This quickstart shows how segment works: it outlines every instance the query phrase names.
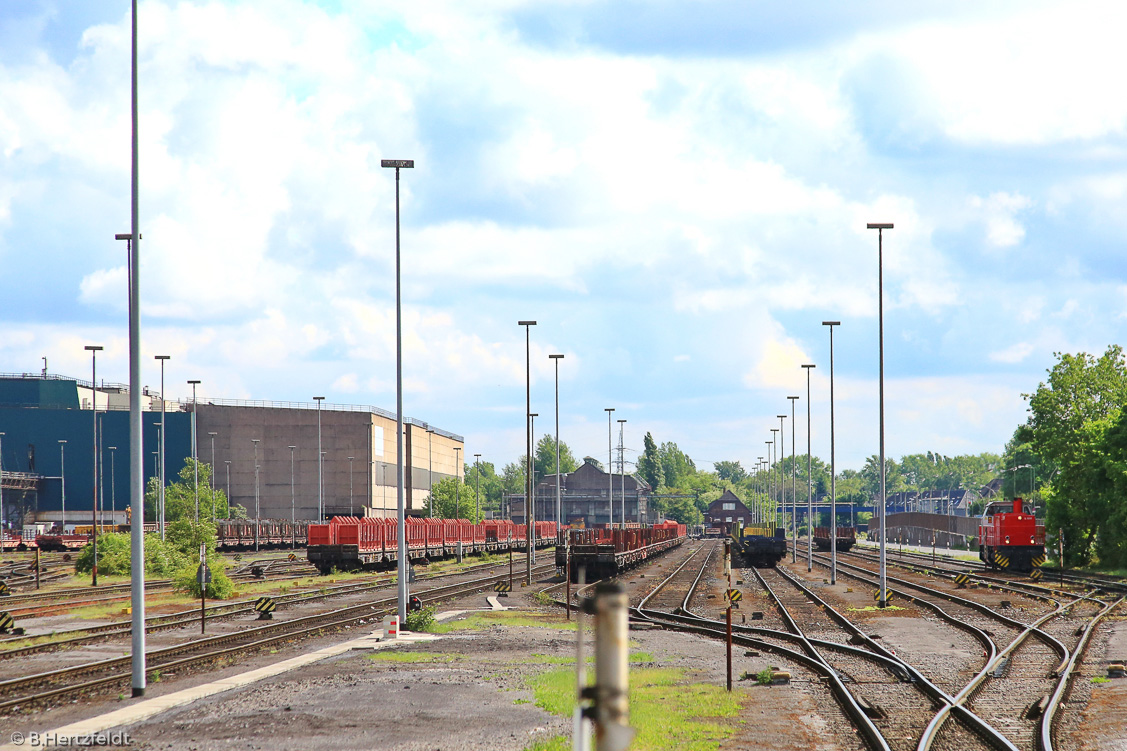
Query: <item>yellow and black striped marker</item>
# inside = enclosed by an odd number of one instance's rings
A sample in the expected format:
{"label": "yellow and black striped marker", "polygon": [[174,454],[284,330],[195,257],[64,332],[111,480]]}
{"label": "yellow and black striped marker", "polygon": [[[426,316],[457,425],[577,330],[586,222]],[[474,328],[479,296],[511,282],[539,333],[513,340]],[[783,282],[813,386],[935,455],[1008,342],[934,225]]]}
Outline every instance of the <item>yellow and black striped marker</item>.
{"label": "yellow and black striped marker", "polygon": [[232,558],[236,561],[240,561],[243,559],[242,558],[241,554],[235,554]]}
{"label": "yellow and black striped marker", "polygon": [[494,585],[494,591],[503,596],[507,596],[507,593],[512,592],[512,584],[506,581],[497,581]]}
{"label": "yellow and black striped marker", "polygon": [[960,573],[955,575],[954,580],[956,584],[959,588],[966,588],[970,580],[970,576],[965,573]]}
{"label": "yellow and black striped marker", "polygon": [[1034,581],[1039,581],[1044,577],[1044,573],[1040,568],[1035,568],[1030,574],[1030,578]]}
{"label": "yellow and black striped marker", "polygon": [[6,582],[0,580],[0,596],[10,596],[11,593]]}
{"label": "yellow and black striped marker", "polygon": [[1031,561],[1032,566],[1039,567],[1043,565],[1046,561],[1046,557],[1042,554],[1034,557]]}
{"label": "yellow and black striped marker", "polygon": [[272,598],[266,597],[260,597],[255,601],[254,610],[258,612],[260,620],[265,620],[272,619],[272,615],[276,608],[276,603]]}
{"label": "yellow and black striped marker", "polygon": [[1003,569],[1009,567],[1009,559],[1006,555],[999,551],[995,551],[993,558],[996,565]]}
{"label": "yellow and black striped marker", "polygon": [[292,553],[290,553],[287,557],[288,560],[292,562],[297,560],[297,558],[296,554]]}
{"label": "yellow and black striped marker", "polygon": [[737,589],[728,589],[726,592],[726,597],[733,608],[738,609],[739,607],[739,603],[742,599],[742,592]]}
{"label": "yellow and black striped marker", "polygon": [[[892,597],[892,593],[890,589],[885,589],[884,594],[883,601],[886,603],[891,601]],[[881,590],[879,588],[876,590],[874,590],[874,600],[878,602],[882,600],[881,594]]]}
{"label": "yellow and black striped marker", "polygon": [[0,633],[8,633],[12,628],[14,624],[14,619],[9,612],[0,613]]}

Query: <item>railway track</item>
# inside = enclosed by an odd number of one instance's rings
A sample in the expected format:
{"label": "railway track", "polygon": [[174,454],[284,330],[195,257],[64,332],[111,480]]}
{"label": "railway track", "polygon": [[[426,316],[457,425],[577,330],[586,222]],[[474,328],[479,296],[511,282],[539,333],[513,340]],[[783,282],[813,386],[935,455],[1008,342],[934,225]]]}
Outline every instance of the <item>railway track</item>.
{"label": "railway track", "polygon": [[[146,651],[146,661],[148,670],[178,671],[218,660],[241,656],[249,652],[301,638],[364,624],[394,610],[397,603],[395,595],[325,612],[257,626],[225,634],[194,639],[168,647]],[[23,710],[67,697],[127,685],[131,678],[130,656],[95,661],[0,682],[0,712]],[[476,593],[488,588],[495,582],[508,579],[508,571],[502,571],[465,581],[415,590],[414,594],[425,604]],[[554,564],[535,566],[534,575],[542,575],[554,572]]]}

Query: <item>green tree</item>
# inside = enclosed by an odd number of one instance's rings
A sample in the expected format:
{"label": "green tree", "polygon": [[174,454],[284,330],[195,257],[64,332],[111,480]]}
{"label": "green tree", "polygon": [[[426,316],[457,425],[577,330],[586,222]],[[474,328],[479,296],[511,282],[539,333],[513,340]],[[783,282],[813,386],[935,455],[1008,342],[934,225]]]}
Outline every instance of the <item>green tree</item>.
{"label": "green tree", "polygon": [[507,464],[503,469],[501,480],[502,490],[504,495],[523,495],[526,491],[526,477],[527,455],[522,455],[517,461]]}
{"label": "green tree", "polygon": [[697,471],[694,462],[672,442],[664,442],[657,451],[660,458],[660,463],[663,473],[665,486],[672,488],[678,486],[681,479],[692,475]]}
{"label": "green tree", "polygon": [[[556,474],[556,446],[555,437],[550,434],[545,434],[536,445],[535,454],[535,469],[537,482],[545,476]],[[574,471],[579,468],[579,463],[574,456],[571,449],[565,442],[560,441],[560,471],[566,474]]]}
{"label": "green tree", "polygon": [[[865,485],[865,491],[870,497],[875,498],[879,497],[880,489],[880,461],[878,456],[874,455],[868,458],[860,473]],[[907,489],[903,479],[900,474],[898,464],[890,457],[885,457],[885,485],[886,495],[890,495]]]}
{"label": "green tree", "polygon": [[474,487],[462,482],[456,478],[448,477],[435,484],[427,498],[424,512],[424,516],[431,516],[431,508],[433,504],[434,516],[438,518],[461,518],[476,523],[482,518],[480,507]]}
{"label": "green tree", "polygon": [[[165,490],[165,520],[168,525],[179,519],[196,519],[195,482],[196,475],[192,458],[187,458],[175,481],[169,484]],[[228,502],[225,492],[220,488],[211,489],[212,467],[204,462],[199,462],[199,516],[200,520],[228,518]],[[145,495],[146,519],[154,522],[157,518],[159,480],[155,477],[151,477]]]}
{"label": "green tree", "polygon": [[[480,500],[482,512],[490,510],[499,512],[502,507],[502,500],[505,493],[503,478],[497,474],[493,464],[489,462],[480,462],[474,465],[468,465],[465,474],[465,484],[476,489],[480,486]],[[520,478],[523,479],[523,472]]]}
{"label": "green tree", "polygon": [[656,491],[664,486],[664,473],[658,448],[650,432],[646,432],[644,439],[644,449],[637,463],[637,474]]}
{"label": "green tree", "polygon": [[739,461],[720,461],[713,464],[714,468],[719,479],[725,481],[733,483],[739,483],[747,477],[748,475]]}

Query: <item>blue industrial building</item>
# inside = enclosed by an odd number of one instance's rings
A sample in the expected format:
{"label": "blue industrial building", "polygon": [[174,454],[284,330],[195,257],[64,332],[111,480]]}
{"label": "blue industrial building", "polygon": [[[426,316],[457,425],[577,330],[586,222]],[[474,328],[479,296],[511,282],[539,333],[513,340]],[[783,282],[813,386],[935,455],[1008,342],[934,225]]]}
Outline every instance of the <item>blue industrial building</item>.
{"label": "blue industrial building", "polygon": [[[89,381],[52,375],[29,374],[0,376],[0,467],[3,471],[2,516],[6,530],[37,524],[91,524],[94,501],[94,415],[91,395],[96,399],[99,453],[99,495],[105,523],[124,523],[130,483],[128,390],[122,385],[99,384],[95,391]],[[172,482],[191,453],[191,413],[177,410],[166,412],[166,482]],[[160,395],[143,395],[143,444],[145,448],[144,476],[146,485],[158,470],[154,451],[159,444]],[[65,481],[65,520],[63,514]]]}

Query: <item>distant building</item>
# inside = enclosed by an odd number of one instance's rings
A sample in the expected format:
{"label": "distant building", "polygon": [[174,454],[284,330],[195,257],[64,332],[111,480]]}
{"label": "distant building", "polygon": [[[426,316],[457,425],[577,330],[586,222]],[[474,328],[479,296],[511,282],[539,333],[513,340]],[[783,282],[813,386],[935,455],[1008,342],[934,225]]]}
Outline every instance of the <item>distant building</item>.
{"label": "distant building", "polygon": [[[611,513],[608,497],[613,497],[614,508],[613,519],[616,524],[623,521],[623,507],[625,507],[625,521],[648,524],[658,521],[649,517],[648,504],[651,488],[645,481],[632,474],[609,474],[592,463],[586,462],[576,470],[560,476],[561,514],[563,524],[581,524],[588,527],[609,522]],[[536,520],[553,522],[556,518],[556,474],[542,477],[535,489],[535,502]],[[507,498],[512,518],[516,523],[525,523],[525,499],[523,494],[514,494]]]}
{"label": "distant building", "polygon": [[751,523],[752,516],[750,511],[734,493],[731,489],[726,489],[720,498],[710,504],[704,515],[704,523],[706,528],[720,528],[725,536],[730,535],[734,527],[742,523],[746,525]]}
{"label": "distant building", "polygon": [[[281,402],[218,400],[200,397],[196,406],[196,442],[199,461],[215,466],[214,483],[254,518],[256,463],[258,468],[258,505],[260,518],[318,518],[320,473],[323,492],[322,515],[395,516],[397,507],[396,417],[393,412],[362,406]],[[91,522],[94,500],[93,399],[97,402],[99,439],[99,501],[106,522],[124,523],[130,485],[128,388],[120,384],[90,384],[79,379],[43,374],[0,375],[0,467],[3,471],[2,517],[9,529],[32,523],[73,525]],[[463,473],[454,449],[463,449],[463,437],[411,418],[404,418],[404,450],[409,462],[404,479],[407,514],[421,515],[432,484]],[[166,482],[173,483],[192,452],[192,400],[164,401]],[[145,388],[142,397],[144,485],[159,474],[158,458],[162,396]],[[318,432],[324,461],[317,467]],[[63,469],[65,465],[65,518],[63,512]]]}

